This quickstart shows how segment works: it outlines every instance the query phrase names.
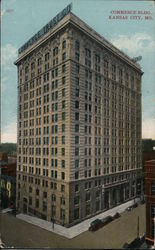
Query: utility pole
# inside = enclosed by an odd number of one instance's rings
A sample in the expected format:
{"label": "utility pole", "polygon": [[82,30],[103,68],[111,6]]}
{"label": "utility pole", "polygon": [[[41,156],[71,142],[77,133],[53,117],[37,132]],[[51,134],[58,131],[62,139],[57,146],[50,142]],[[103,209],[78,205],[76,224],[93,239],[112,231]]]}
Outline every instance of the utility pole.
{"label": "utility pole", "polygon": [[0,165],[0,212],[2,208],[1,205],[1,201],[2,203],[1,198],[1,194],[2,196],[1,189],[1,162]]}
{"label": "utility pole", "polygon": [[[151,248],[151,249],[155,249],[155,217],[154,215],[153,222],[153,230],[154,234],[153,239],[154,242]],[[155,208],[154,211],[155,213]]]}

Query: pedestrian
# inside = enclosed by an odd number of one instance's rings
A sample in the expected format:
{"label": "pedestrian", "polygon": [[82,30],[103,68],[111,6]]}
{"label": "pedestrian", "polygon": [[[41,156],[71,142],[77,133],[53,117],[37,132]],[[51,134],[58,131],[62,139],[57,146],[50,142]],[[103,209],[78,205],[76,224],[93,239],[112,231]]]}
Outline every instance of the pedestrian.
{"label": "pedestrian", "polygon": [[52,221],[53,231],[54,229],[54,225],[55,221],[53,217]]}

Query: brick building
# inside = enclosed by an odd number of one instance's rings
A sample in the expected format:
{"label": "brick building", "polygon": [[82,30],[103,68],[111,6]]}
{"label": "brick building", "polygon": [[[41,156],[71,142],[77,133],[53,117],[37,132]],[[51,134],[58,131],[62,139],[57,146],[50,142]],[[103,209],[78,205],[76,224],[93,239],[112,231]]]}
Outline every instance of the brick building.
{"label": "brick building", "polygon": [[146,240],[149,245],[153,245],[155,242],[155,203],[155,160],[145,161],[145,186],[146,204]]}
{"label": "brick building", "polygon": [[7,153],[4,153],[0,152],[0,177],[1,175],[0,182],[0,196],[1,200],[0,205],[1,208],[14,207],[16,206],[16,164],[17,160],[16,157],[8,157]]}

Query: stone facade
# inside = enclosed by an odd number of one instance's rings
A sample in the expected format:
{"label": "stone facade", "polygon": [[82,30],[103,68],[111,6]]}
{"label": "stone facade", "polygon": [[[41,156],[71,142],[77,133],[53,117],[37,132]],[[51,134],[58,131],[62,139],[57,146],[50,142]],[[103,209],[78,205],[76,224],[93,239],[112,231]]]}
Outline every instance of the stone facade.
{"label": "stone facade", "polygon": [[17,180],[17,207],[19,211],[35,215],[44,219],[62,224],[66,226],[72,225],[104,210],[133,198],[141,193],[141,100],[141,80],[142,72],[139,65],[135,63],[126,55],[120,51],[93,30],[81,20],[70,12],[57,25],[34,44],[21,53],[15,63],[18,67],[18,149]]}

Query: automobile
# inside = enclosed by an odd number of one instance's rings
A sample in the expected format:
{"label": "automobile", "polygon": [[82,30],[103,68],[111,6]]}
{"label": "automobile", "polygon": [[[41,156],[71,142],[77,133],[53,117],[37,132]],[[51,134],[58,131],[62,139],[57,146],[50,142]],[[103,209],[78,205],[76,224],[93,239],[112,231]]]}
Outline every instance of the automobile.
{"label": "automobile", "polygon": [[120,217],[121,215],[117,212],[113,217],[113,219],[116,219]]}
{"label": "automobile", "polygon": [[131,206],[130,206],[125,210],[130,211],[134,208]]}
{"label": "automobile", "polygon": [[113,221],[113,217],[112,216],[109,216],[105,217],[102,221],[104,227],[106,225],[112,221]]}
{"label": "automobile", "polygon": [[16,216],[16,208],[13,208],[11,209],[7,212],[8,214]]}
{"label": "automobile", "polygon": [[136,203],[138,202],[134,203],[132,207],[134,208],[138,207],[138,203]]}
{"label": "automobile", "polygon": [[89,231],[95,231],[102,227],[103,225],[102,220],[98,219],[96,219],[90,223]]}
{"label": "automobile", "polygon": [[145,204],[145,200],[144,199],[140,201],[140,204]]}

